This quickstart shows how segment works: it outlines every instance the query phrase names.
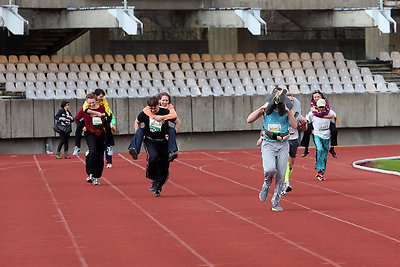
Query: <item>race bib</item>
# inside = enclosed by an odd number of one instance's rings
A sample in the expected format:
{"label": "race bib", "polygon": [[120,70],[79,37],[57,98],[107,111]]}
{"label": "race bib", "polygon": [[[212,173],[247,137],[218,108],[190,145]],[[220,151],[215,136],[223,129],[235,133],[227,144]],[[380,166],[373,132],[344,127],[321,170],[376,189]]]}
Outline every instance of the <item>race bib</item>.
{"label": "race bib", "polygon": [[149,127],[151,132],[157,132],[161,131],[162,123],[150,118],[150,122]]}
{"label": "race bib", "polygon": [[321,132],[329,130],[329,125],[324,125],[320,127],[319,131],[321,131]]}
{"label": "race bib", "polygon": [[268,131],[273,133],[277,133],[276,134],[281,132],[281,124],[268,124]]}
{"label": "race bib", "polygon": [[95,126],[101,125],[103,124],[101,118],[99,117],[92,117],[92,124]]}

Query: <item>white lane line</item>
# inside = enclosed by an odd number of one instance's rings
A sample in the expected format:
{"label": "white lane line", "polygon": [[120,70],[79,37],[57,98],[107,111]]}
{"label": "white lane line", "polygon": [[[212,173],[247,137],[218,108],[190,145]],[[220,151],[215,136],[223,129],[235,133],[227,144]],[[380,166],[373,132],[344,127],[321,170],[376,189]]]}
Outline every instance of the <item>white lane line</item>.
{"label": "white lane line", "polygon": [[[164,225],[141,206],[117,187],[114,185],[107,179],[103,176],[102,179],[106,181],[111,187],[119,193],[127,200],[133,205],[137,208],[156,224],[163,230],[165,231],[172,237],[177,241],[190,252],[202,261],[207,266],[214,266],[214,265],[184,241],[176,234],[174,232]],[[134,165],[140,168],[145,170],[145,168],[137,164],[118,153],[116,154],[120,156],[120,157]],[[85,163],[79,156],[79,158],[84,165]]]}
{"label": "white lane line", "polygon": [[[195,196],[200,198],[205,201],[219,208],[224,210],[228,213],[264,231],[284,241],[297,248],[330,264],[334,266],[342,266],[336,263],[329,259],[298,244],[276,233],[271,230],[252,221],[224,207],[217,203],[197,194],[189,189],[178,184],[174,182],[170,178],[169,182]],[[174,160],[182,164],[193,168],[217,177],[227,180],[231,182],[247,188],[254,189],[254,188],[241,183],[237,182],[225,177],[202,170],[202,167],[197,167],[190,164],[185,163],[180,160]],[[130,160],[121,155],[119,156],[123,158],[129,162],[143,169],[146,169],[136,164],[135,164]]]}
{"label": "white lane line", "polygon": [[73,247],[78,258],[81,264],[81,266],[88,266],[88,265],[81,251],[74,235],[70,227],[67,222],[65,217],[51,188],[48,183],[48,182],[43,173],[43,171],[35,154],[33,156],[42,179],[51,197],[53,203],[56,209],[61,220],[60,222],[62,223],[72,242]]}
{"label": "white lane line", "polygon": [[[291,177],[291,181],[295,181],[295,182],[313,187],[327,191],[338,194],[343,196],[372,204],[399,212],[400,212],[400,209],[374,201],[359,197],[358,197],[344,193],[331,189],[314,184],[312,184],[298,180],[299,179],[292,179]],[[237,164],[234,162],[228,161],[224,159],[216,157],[217,156],[210,155],[211,157],[220,159],[221,160],[228,162],[232,164],[242,166],[242,164]],[[250,167],[250,169],[254,170],[254,171],[262,173],[262,171],[254,168]],[[310,170],[309,169],[303,165],[301,167],[306,170]],[[342,177],[346,177],[340,174],[336,176]]]}
{"label": "white lane line", "polygon": [[[302,207],[315,213],[326,217],[355,227],[366,231],[385,238],[400,244],[400,240],[397,239],[379,232],[360,225],[355,224],[349,221],[344,220],[334,216],[326,214],[321,212],[292,201],[290,201],[286,199],[281,199],[283,200],[296,205]],[[237,184],[247,188],[251,188],[253,190],[258,192],[260,190],[259,189],[246,185],[244,185],[227,177],[222,176],[211,172],[205,171],[202,169],[206,166],[202,166],[197,169],[199,170],[206,173],[214,176],[226,180],[235,184]],[[193,168],[197,168],[198,167],[192,166]],[[189,166],[191,164],[185,164]],[[236,164],[234,163],[232,162],[232,164]]]}

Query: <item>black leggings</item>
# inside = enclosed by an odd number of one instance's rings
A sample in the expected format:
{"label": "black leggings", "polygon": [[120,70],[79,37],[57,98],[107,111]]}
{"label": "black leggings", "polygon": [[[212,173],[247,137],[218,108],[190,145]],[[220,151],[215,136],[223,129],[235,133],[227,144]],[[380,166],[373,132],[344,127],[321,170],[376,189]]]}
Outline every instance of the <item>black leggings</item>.
{"label": "black leggings", "polygon": [[69,141],[70,133],[60,133],[60,138],[57,149],[57,152],[61,152],[61,149],[64,144],[64,152],[68,152]]}
{"label": "black leggings", "polygon": [[95,178],[100,178],[102,175],[103,170],[104,166],[104,134],[103,134],[99,136],[94,134],[87,131],[85,133],[85,137],[86,139],[89,152],[86,157],[86,172],[88,175],[92,174],[94,179]]}
{"label": "black leggings", "polygon": [[168,148],[168,144],[167,140],[152,140],[146,137],[144,142],[145,148],[147,152],[147,162],[146,177],[158,183],[159,189],[164,185],[168,178],[169,174]]}
{"label": "black leggings", "polygon": [[[306,148],[310,147],[309,146],[310,138],[312,133],[313,127],[312,123],[309,123],[306,131],[305,131],[302,139],[300,145]],[[338,145],[337,142],[338,131],[334,123],[332,122],[330,122],[330,127],[329,127],[331,134],[331,146],[336,146]]]}

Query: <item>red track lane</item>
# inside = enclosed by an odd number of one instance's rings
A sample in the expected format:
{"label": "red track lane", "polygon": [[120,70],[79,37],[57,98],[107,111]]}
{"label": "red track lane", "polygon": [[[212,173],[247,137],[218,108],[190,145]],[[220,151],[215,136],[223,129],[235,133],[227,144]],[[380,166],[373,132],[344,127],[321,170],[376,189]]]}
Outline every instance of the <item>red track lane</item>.
{"label": "red track lane", "polygon": [[400,218],[400,178],[396,176],[369,172],[352,168],[352,162],[362,159],[397,155],[400,146],[337,147],[338,159],[328,156],[326,181],[318,182],[315,178],[313,151],[303,159],[300,148],[291,182],[294,190],[282,198],[281,204],[286,211],[279,213],[271,212],[270,194],[265,204],[259,201],[258,194],[263,178],[260,150],[201,151],[181,152],[179,158],[171,164],[170,177],[162,192],[163,198],[154,198],[149,190],[150,182],[145,177],[145,153],[140,154],[139,160],[133,161],[128,153],[115,154],[113,158],[113,168],[104,171],[100,187],[85,183],[84,156],[70,160],[56,160],[53,155],[0,155],[0,261],[2,266],[268,266],[276,264],[282,266],[317,266],[321,265],[348,266],[394,266],[400,259],[400,230],[397,226]]}

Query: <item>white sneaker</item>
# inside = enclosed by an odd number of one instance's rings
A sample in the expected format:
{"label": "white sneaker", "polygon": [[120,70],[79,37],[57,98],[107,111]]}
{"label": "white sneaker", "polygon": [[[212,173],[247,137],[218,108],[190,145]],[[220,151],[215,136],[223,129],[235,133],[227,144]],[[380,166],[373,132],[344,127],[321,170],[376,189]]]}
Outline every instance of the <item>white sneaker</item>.
{"label": "white sneaker", "polygon": [[108,156],[112,156],[113,154],[113,150],[112,146],[111,146],[107,147],[106,151],[107,149],[107,154]]}
{"label": "white sneaker", "polygon": [[108,163],[110,164],[107,164],[106,168],[112,168],[112,164]]}
{"label": "white sneaker", "polygon": [[76,146],[74,147],[73,156],[78,156],[80,152],[80,148]]}
{"label": "white sneaker", "polygon": [[100,185],[99,179],[98,178],[94,178],[93,185]]}

